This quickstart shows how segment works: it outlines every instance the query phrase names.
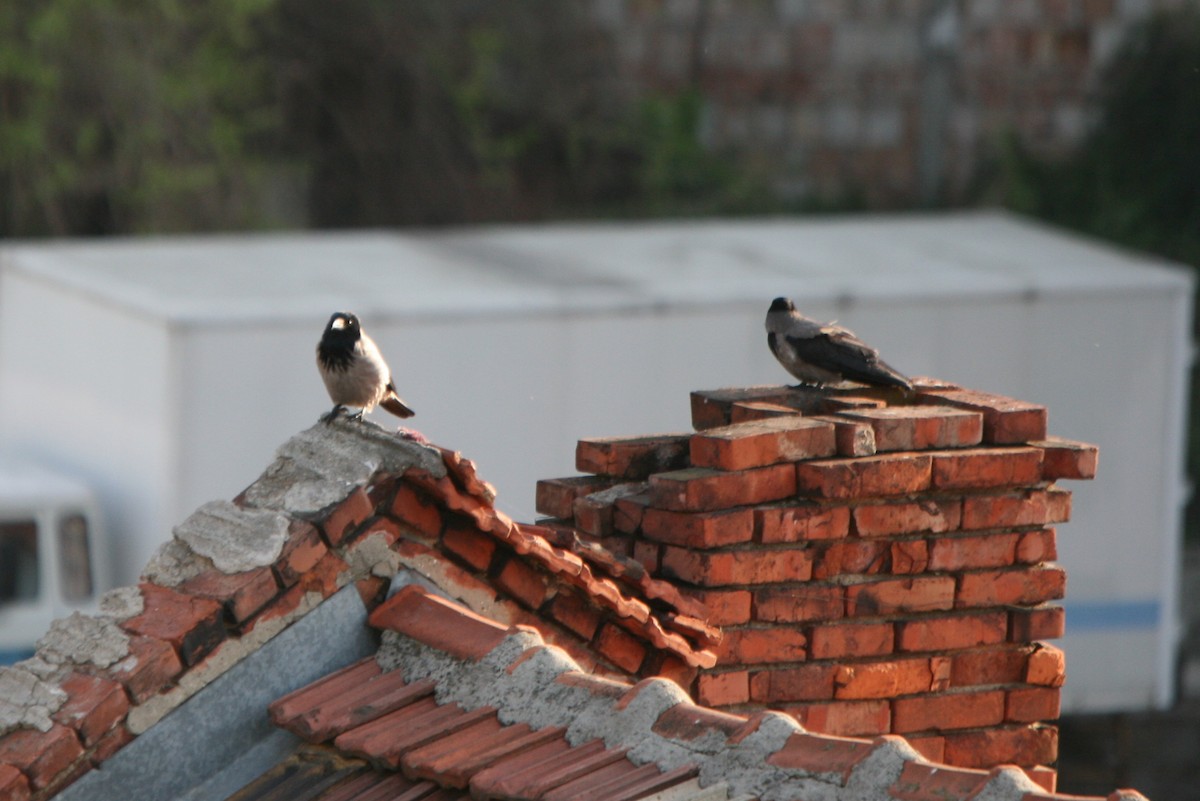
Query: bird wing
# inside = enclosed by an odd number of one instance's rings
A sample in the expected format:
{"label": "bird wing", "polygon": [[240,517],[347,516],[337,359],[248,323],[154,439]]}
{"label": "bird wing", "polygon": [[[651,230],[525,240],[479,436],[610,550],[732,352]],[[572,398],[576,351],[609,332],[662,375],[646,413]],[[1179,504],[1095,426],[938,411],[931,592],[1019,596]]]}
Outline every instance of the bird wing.
{"label": "bird wing", "polygon": [[878,351],[861,340],[848,330],[837,325],[825,325],[813,336],[786,335],[787,341],[799,359],[824,369],[840,373],[847,378],[868,383],[886,383],[909,387],[907,379],[879,359]]}

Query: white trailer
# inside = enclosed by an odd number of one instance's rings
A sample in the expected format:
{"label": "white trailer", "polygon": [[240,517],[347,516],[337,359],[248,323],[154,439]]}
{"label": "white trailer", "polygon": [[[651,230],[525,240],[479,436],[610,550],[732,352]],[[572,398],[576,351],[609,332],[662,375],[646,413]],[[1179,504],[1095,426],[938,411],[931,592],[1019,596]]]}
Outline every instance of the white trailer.
{"label": "white trailer", "polygon": [[89,611],[97,606],[100,590],[111,584],[106,557],[109,551],[95,496],[85,484],[35,464],[0,461],[0,665],[8,664],[33,655],[34,644],[49,628],[52,621],[76,611]]}
{"label": "white trailer", "polygon": [[1067,650],[1071,675],[1063,699],[1068,710],[1136,709],[1170,704],[1179,627],[1177,605],[1192,293],[1190,272],[995,212],[932,215],[491,227],[458,231],[191,237],[38,243],[6,247],[0,266],[0,449],[74,470],[97,490],[113,532],[118,582],[129,582],[171,527],[202,501],[236,495],[270,460],[275,446],[330,408],[313,363],[315,343],[331,311],[356,311],[391,363],[401,393],[418,414],[409,422],[437,443],[462,450],[500,490],[500,505],[518,519],[532,519],[535,479],[572,474],[576,438],[687,430],[691,389],[791,381],[768,354],[761,320],[772,297],[789,294],[811,316],[838,320],[875,344],[896,368],[1046,404],[1053,434],[1100,444],[1102,462],[1096,482],[1073,483],[1076,518],[1060,532],[1060,558],[1069,573]]}

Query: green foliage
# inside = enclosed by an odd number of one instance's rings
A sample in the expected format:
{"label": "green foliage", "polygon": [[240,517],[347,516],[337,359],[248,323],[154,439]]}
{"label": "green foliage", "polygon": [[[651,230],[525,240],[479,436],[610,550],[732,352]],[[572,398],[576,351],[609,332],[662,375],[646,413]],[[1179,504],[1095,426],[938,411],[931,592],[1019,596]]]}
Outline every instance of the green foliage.
{"label": "green foliage", "polygon": [[253,212],[245,202],[264,161],[257,155],[263,138],[277,128],[267,61],[259,55],[258,23],[275,6],[275,0],[211,0],[202,4],[182,0],[7,0],[0,12],[0,86],[4,117],[0,122],[0,176],[5,188],[0,207],[0,234],[19,235],[100,233],[208,228],[252,223]]}
{"label": "green foliage", "polygon": [[1133,30],[1105,73],[1101,118],[1076,155],[1061,161],[1040,160],[1011,139],[1006,143],[1004,163],[1006,203],[1016,210],[1123,244],[1200,266],[1200,9],[1192,5],[1179,11],[1158,14]]}
{"label": "green foliage", "polygon": [[[1009,140],[1006,159],[1007,201],[1012,208],[1137,249],[1148,251],[1200,267],[1200,8],[1188,7],[1181,11],[1159,14],[1135,29],[1107,71],[1102,116],[1092,135],[1074,158],[1059,162],[1039,160]],[[1200,475],[1200,376],[1193,370],[1191,396],[1192,420],[1189,435],[1189,473]],[[1190,540],[1200,539],[1200,499],[1193,499],[1187,513],[1186,531]]]}

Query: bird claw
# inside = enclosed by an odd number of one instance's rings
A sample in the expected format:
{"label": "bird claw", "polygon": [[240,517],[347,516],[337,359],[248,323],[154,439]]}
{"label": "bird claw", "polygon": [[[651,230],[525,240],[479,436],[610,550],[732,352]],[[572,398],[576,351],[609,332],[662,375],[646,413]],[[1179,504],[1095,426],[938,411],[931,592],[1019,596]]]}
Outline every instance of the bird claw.
{"label": "bird claw", "polygon": [[340,404],[334,406],[332,410],[326,413],[319,418],[319,421],[326,424],[330,424],[338,417],[341,412],[345,411],[346,407]]}

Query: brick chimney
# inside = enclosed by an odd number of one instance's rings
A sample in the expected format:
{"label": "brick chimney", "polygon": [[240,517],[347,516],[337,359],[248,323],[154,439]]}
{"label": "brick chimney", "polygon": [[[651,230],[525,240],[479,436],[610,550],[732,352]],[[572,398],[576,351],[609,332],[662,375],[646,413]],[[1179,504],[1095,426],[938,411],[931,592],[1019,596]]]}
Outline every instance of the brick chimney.
{"label": "brick chimney", "polygon": [[698,673],[689,690],[701,704],[740,712],[765,707],[789,712],[811,731],[849,735],[900,734],[929,759],[964,767],[1021,766],[1043,785],[1053,786],[1060,688],[1065,678],[1063,653],[1046,641],[1063,633],[1064,570],[1055,564],[1055,524],[1068,520],[1071,496],[1055,480],[1092,478],[1098,450],[1090,445],[1046,437],[1045,407],[924,379],[913,398],[882,390],[810,390],[768,386],[692,393],[693,433],[579,441],[576,468],[589,475],[543,481],[538,484],[538,511],[642,562],[657,577],[668,579],[703,601],[724,633],[717,666]]}

